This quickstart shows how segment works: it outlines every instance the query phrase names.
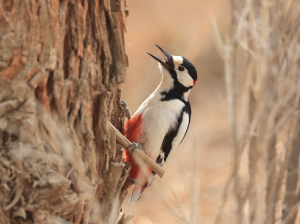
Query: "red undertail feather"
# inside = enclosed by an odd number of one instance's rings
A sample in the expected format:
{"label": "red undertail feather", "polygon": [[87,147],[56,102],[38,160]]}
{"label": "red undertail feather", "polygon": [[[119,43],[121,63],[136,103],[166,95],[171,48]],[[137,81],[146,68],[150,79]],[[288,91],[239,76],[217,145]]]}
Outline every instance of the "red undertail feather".
{"label": "red undertail feather", "polygon": [[138,114],[140,115],[135,115],[129,119],[126,123],[124,127],[124,133],[123,133],[127,138],[128,139],[132,142],[137,142],[138,139],[141,135],[142,116],[142,114]]}
{"label": "red undertail feather", "polygon": [[[142,122],[143,122],[142,118],[142,114],[137,114],[139,115],[135,115],[128,120],[125,125],[124,128],[123,134],[129,141],[141,144],[142,138]],[[130,172],[129,177],[133,179],[137,179],[138,175],[139,175],[140,169],[138,165],[134,160],[130,154],[125,150],[123,157],[124,161],[129,163],[131,164],[131,168]],[[138,178],[141,179],[146,182],[151,174],[152,170],[149,170],[149,175],[141,175],[143,176]]]}

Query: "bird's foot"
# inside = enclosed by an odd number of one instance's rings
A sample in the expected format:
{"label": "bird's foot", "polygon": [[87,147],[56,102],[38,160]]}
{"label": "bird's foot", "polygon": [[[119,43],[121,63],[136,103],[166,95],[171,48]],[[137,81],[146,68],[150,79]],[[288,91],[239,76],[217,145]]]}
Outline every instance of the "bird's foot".
{"label": "bird's foot", "polygon": [[132,143],[128,146],[127,151],[130,151],[128,149],[132,147],[134,148],[131,150],[131,154],[133,154],[136,149],[142,150],[142,146],[140,144],[136,143]]}
{"label": "bird's foot", "polygon": [[125,112],[125,117],[129,119],[131,118],[131,113],[128,107],[127,108],[127,103],[124,101],[120,101],[121,106],[124,108]]}

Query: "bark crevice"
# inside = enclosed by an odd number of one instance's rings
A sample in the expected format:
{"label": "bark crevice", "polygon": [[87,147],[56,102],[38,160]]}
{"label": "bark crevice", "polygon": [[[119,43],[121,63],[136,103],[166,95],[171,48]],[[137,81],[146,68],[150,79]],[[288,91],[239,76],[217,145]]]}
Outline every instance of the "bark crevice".
{"label": "bark crevice", "polygon": [[[124,193],[124,186],[130,167],[122,161],[122,149],[116,142],[116,138],[108,125],[110,121],[121,130],[124,122],[124,111],[120,105],[121,91],[120,83],[125,82],[127,58],[124,45],[125,19],[125,5],[124,0],[116,2],[100,0],[44,1],[16,0],[2,2],[4,16],[0,16],[0,174],[1,178],[0,199],[0,223],[52,223],[62,219],[77,223],[92,223],[101,220],[105,223],[109,220],[116,223]],[[97,206],[100,202],[101,209],[97,212]],[[109,15],[109,20],[105,15]]]}

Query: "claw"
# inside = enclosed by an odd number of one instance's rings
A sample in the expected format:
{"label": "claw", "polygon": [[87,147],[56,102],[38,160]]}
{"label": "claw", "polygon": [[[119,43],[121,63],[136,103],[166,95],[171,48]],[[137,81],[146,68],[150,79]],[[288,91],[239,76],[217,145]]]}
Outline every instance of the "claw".
{"label": "claw", "polygon": [[131,118],[131,113],[128,107],[127,106],[126,102],[124,101],[120,101],[121,106],[124,108],[125,112],[125,117],[129,119]]}
{"label": "claw", "polygon": [[140,150],[142,150],[142,146],[140,144],[136,143],[132,143],[128,146],[127,150],[128,149],[133,146],[134,146],[134,147],[131,152],[132,155],[134,151],[138,148]]}

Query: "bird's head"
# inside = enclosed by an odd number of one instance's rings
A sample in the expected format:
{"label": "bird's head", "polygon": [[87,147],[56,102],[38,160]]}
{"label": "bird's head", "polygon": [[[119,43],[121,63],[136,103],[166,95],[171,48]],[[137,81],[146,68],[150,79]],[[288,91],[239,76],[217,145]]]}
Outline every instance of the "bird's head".
{"label": "bird's head", "polygon": [[159,66],[163,76],[171,76],[174,85],[177,87],[186,91],[194,87],[197,81],[197,72],[195,68],[191,62],[190,62],[185,58],[181,56],[175,56],[170,54],[159,46],[157,45],[156,45],[163,53],[166,57],[161,59],[149,53],[148,54],[153,57],[153,58],[159,62]]}

